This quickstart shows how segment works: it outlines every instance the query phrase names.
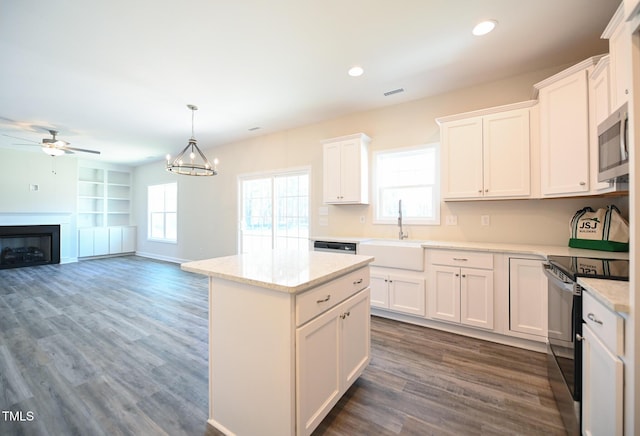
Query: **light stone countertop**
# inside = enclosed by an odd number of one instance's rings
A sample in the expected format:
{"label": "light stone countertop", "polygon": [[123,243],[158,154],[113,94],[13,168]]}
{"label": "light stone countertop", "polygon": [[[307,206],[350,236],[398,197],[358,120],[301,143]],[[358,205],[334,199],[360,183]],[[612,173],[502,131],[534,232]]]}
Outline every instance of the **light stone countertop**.
{"label": "light stone countertop", "polygon": [[630,310],[629,295],[630,289],[628,281],[624,281],[600,279],[579,277],[577,283],[585,289],[595,298],[604,305],[613,311],[625,314],[628,314]]}
{"label": "light stone countertop", "polygon": [[365,266],[375,259],[370,256],[354,255],[350,254],[318,252],[303,250],[273,250],[256,253],[236,255],[189,262],[181,264],[181,268],[186,271],[247,284],[281,292],[293,294],[307,290]]}
{"label": "light stone countertop", "polygon": [[550,255],[584,257],[614,259],[628,259],[629,256],[627,252],[615,252],[581,249],[564,246],[542,245],[537,245],[517,243],[466,242],[436,241],[426,241],[421,245],[425,248],[452,249],[458,249],[476,251],[487,251],[516,254],[527,254],[540,256],[545,258]]}
{"label": "light stone countertop", "polygon": [[310,239],[315,242],[316,240],[342,242],[369,243],[375,243],[375,241],[397,241],[398,244],[407,243],[415,244],[420,243],[425,248],[497,252],[502,253],[535,255],[544,258],[551,255],[585,257],[615,259],[629,259],[628,252],[613,252],[592,250],[572,248],[567,246],[541,245],[518,243],[471,242],[465,241],[416,240],[410,239],[401,241],[397,239],[374,238],[343,236],[315,236]]}

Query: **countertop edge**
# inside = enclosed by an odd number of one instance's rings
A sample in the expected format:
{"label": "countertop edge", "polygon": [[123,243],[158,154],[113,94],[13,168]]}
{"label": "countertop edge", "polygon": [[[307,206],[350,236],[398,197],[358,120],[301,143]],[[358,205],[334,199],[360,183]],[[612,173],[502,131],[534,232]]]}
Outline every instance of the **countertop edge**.
{"label": "countertop edge", "polygon": [[613,312],[626,315],[630,312],[629,297],[629,282],[612,280],[588,278],[584,278],[580,277],[576,282],[598,301]]}
{"label": "countertop edge", "polygon": [[244,277],[234,274],[215,271],[197,266],[201,261],[196,261],[184,263],[179,266],[182,270],[211,277],[259,287],[270,290],[292,294],[298,294],[325,283],[366,266],[375,259],[371,256],[359,256],[363,258],[355,263],[339,268],[331,272],[316,278],[294,286],[291,286]]}

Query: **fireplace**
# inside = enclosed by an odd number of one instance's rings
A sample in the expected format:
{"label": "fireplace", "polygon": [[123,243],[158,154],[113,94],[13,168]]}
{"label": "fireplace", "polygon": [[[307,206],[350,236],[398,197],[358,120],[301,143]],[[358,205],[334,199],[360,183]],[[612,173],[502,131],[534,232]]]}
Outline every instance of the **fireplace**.
{"label": "fireplace", "polygon": [[0,226],[0,269],[14,268],[39,265],[60,263],[60,225],[29,225],[17,226]]}

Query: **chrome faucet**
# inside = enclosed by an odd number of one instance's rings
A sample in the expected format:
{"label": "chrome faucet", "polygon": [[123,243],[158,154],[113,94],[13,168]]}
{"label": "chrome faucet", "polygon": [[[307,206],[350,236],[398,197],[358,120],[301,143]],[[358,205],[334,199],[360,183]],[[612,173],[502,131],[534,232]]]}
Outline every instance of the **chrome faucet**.
{"label": "chrome faucet", "polygon": [[402,240],[408,238],[408,233],[404,233],[403,231],[402,222],[402,201],[400,198],[399,203],[399,214],[398,218],[399,234],[399,239]]}

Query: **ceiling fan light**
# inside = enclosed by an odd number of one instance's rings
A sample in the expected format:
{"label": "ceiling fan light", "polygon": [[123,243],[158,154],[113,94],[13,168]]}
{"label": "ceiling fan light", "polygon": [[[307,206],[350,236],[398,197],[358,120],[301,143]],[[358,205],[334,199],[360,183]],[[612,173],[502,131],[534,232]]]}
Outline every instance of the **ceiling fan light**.
{"label": "ceiling fan light", "polygon": [[44,146],[40,148],[42,149],[42,151],[46,154],[53,157],[62,155],[64,154],[64,150],[54,147]]}

